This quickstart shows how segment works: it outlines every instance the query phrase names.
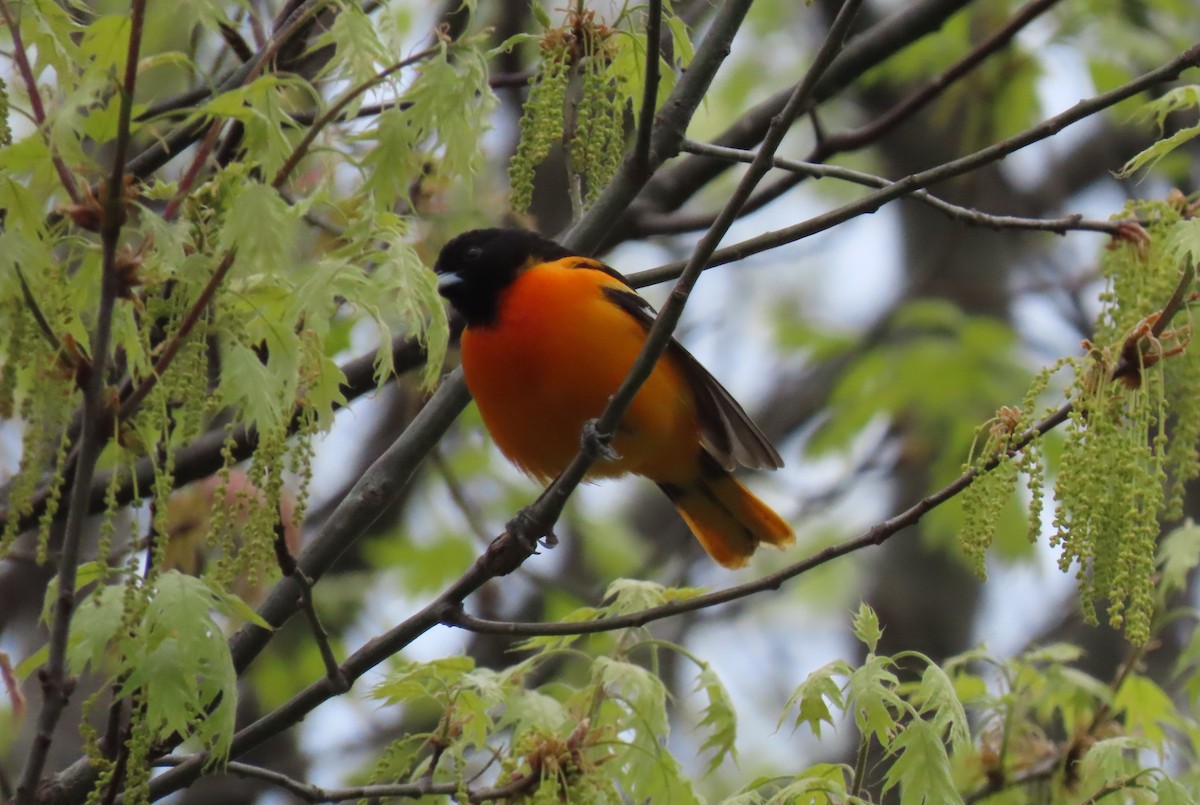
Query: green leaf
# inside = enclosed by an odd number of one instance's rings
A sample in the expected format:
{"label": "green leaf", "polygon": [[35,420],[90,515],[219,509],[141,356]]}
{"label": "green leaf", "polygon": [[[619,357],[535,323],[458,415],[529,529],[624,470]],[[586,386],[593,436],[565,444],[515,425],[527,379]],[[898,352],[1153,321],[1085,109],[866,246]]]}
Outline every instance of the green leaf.
{"label": "green leaf", "polygon": [[952,779],[949,759],[936,728],[922,719],[916,719],[897,735],[888,748],[899,755],[887,770],[884,789],[885,793],[899,785],[901,805],[921,805],[925,803],[957,803],[962,801]]}
{"label": "green leaf", "polygon": [[931,661],[926,660],[927,664],[917,691],[912,695],[912,703],[918,707],[919,714],[927,716],[939,737],[947,734],[952,747],[956,751],[966,750],[970,743],[970,727],[966,712],[957,694],[956,686],[944,670]]}
{"label": "green leaf", "polygon": [[1178,727],[1182,725],[1175,704],[1159,685],[1141,674],[1131,673],[1123,681],[1114,698],[1113,706],[1116,711],[1123,714],[1126,730],[1131,733],[1141,735],[1161,753],[1166,749],[1168,737],[1165,727]]}
{"label": "green leaf", "polygon": [[703,664],[699,670],[695,691],[705,693],[708,702],[704,709],[700,727],[707,728],[709,732],[701,747],[701,752],[712,750],[713,754],[710,760],[706,773],[710,774],[718,768],[726,757],[731,757],[736,763],[737,755],[735,743],[737,730],[737,717],[731,698],[720,679],[708,664]]}
{"label": "green leaf", "polygon": [[1200,527],[1190,522],[1173,530],[1160,541],[1157,562],[1161,575],[1160,588],[1164,596],[1186,589],[1188,574],[1200,564]]}
{"label": "green leaf", "polygon": [[1194,265],[1200,265],[1200,219],[1194,218],[1189,218],[1173,223],[1167,232],[1165,248],[1167,254],[1181,263],[1189,261]]}
{"label": "green leaf", "polygon": [[902,715],[911,713],[911,709],[896,691],[900,682],[891,669],[893,662],[889,657],[869,656],[862,666],[852,671],[847,684],[847,709],[853,712],[857,727],[863,735],[871,734],[883,745],[887,745]]}
{"label": "green leaf", "polygon": [[1196,805],[1197,799],[1184,786],[1167,775],[1163,775],[1159,779],[1155,791],[1157,805]]}
{"label": "green leaf", "polygon": [[853,619],[852,629],[857,639],[864,643],[871,654],[875,653],[878,642],[882,635],[882,630],[877,615],[871,607],[865,603],[860,603],[860,606]]}
{"label": "green leaf", "polygon": [[218,247],[220,251],[234,249],[237,253],[235,268],[242,275],[258,272],[277,273],[295,263],[298,218],[277,191],[267,185],[250,181],[237,195],[232,208],[226,217]]}
{"label": "green leaf", "polygon": [[469,656],[437,659],[427,662],[398,661],[398,669],[388,673],[385,679],[371,690],[370,695],[392,705],[423,697],[431,697],[443,695],[460,682],[463,676],[474,669],[474,662]]}
{"label": "green leaf", "polygon": [[88,69],[95,70],[97,74],[111,77],[114,81],[123,74],[129,48],[130,20],[128,14],[115,14],[97,17],[85,27],[80,44],[80,56],[91,63]]}
{"label": "green leaf", "polygon": [[1059,642],[1037,647],[1028,651],[1021,657],[1022,661],[1032,664],[1041,663],[1066,664],[1072,663],[1083,657],[1083,649],[1077,645]]}
{"label": "green leaf", "polygon": [[1089,780],[1096,789],[1110,781],[1124,777],[1132,770],[1132,759],[1137,751],[1150,748],[1145,740],[1129,736],[1120,736],[1096,742],[1082,759],[1079,776],[1083,780]]}
{"label": "green leaf", "polygon": [[110,585],[97,588],[94,593],[80,603],[72,619],[67,652],[68,664],[73,674],[79,674],[89,667],[107,671],[104,664],[106,657],[112,659],[116,657],[118,640],[125,613],[124,600],[124,585]]}
{"label": "green leaf", "polygon": [[1200,124],[1180,129],[1170,136],[1159,140],[1128,160],[1116,174],[1117,178],[1126,178],[1142,168],[1152,166],[1164,157],[1188,142],[1200,135]]}
{"label": "green leaf", "polygon": [[[176,733],[194,737],[209,749],[214,763],[226,757],[232,739],[237,702],[237,677],[224,633],[212,613],[231,614],[226,602],[198,578],[167,570],[156,579],[138,624],[129,637],[122,639],[122,696],[141,690],[146,707],[145,724],[157,741]],[[105,588],[123,594],[120,587]]]}
{"label": "green leaf", "polygon": [[247,423],[256,423],[261,430],[272,430],[277,428],[282,419],[283,411],[281,395],[283,380],[264,365],[258,355],[249,347],[233,342],[223,352],[222,358],[220,391],[223,402],[239,410]]}
{"label": "green leaf", "polygon": [[793,729],[799,728],[800,724],[807,724],[816,736],[820,738],[822,722],[835,726],[830,705],[839,710],[845,710],[845,703],[841,687],[834,679],[835,675],[848,678],[854,671],[845,661],[835,660],[809,673],[789,699],[780,718],[779,726],[793,706],[799,708]]}
{"label": "green leaf", "polygon": [[676,58],[681,67],[686,68],[690,63],[694,55],[694,48],[688,34],[686,22],[681,17],[673,15],[666,15],[664,20],[671,33],[673,46]]}

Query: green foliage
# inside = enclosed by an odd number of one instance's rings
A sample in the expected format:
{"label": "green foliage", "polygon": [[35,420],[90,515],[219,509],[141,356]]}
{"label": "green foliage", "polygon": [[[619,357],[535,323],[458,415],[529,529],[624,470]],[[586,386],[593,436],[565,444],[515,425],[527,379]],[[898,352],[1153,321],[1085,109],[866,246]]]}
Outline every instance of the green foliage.
{"label": "green foliage", "polygon": [[177,733],[196,740],[212,751],[214,760],[220,760],[229,750],[237,699],[236,678],[224,631],[216,617],[254,620],[261,626],[266,626],[236,597],[213,588],[196,578],[169,571],[158,575],[150,587],[143,587],[134,575],[123,585],[102,585],[80,603],[72,627],[68,656],[72,672],[77,674],[89,669],[102,675],[124,695],[133,695],[140,705],[135,709],[136,733],[148,745]]}
{"label": "green foliage", "polygon": [[[1159,321],[1161,310],[1181,283],[1195,278],[1190,267],[1200,252],[1195,223],[1187,214],[1186,200],[1171,204],[1136,204],[1126,212],[1147,222],[1147,235],[1117,244],[1107,252],[1101,267],[1108,284],[1094,338],[1086,342],[1087,356],[1060,362],[1040,375],[1018,408],[1004,407],[982,430],[968,468],[978,474],[961,501],[967,517],[961,541],[978,572],[983,573],[985,554],[1000,523],[1002,509],[1012,502],[1019,472],[1030,478],[1029,536],[1035,540],[1041,529],[1044,469],[1039,438],[1031,438],[1032,412],[1052,373],[1065,364],[1075,370],[1066,440],[1054,486],[1056,505],[1051,545],[1062,547],[1059,563],[1064,572],[1075,563],[1085,617],[1096,620],[1095,601],[1107,598],[1109,622],[1138,644],[1148,640],[1154,607],[1153,575],[1160,520],[1178,519],[1182,511],[1183,484],[1200,474],[1200,459],[1196,447],[1200,432],[1200,361],[1188,348],[1192,326]],[[1182,289],[1185,306],[1191,284]]]}
{"label": "green foliage", "polygon": [[[1143,119],[1152,119],[1158,127],[1160,135],[1164,133],[1166,118],[1173,113],[1196,110],[1200,111],[1200,85],[1185,85],[1168,91],[1160,97],[1146,103],[1139,114]],[[1200,124],[1180,128],[1169,136],[1163,137],[1128,160],[1122,168],[1118,175],[1125,178],[1145,167],[1150,167],[1200,134]]]}
{"label": "green foliage", "polygon": [[[625,141],[626,117],[640,115],[647,53],[644,31],[638,15],[623,13],[611,27],[597,19],[594,10],[570,9],[562,26],[554,27],[544,13],[538,18],[544,28],[540,43],[542,57],[536,73],[530,78],[529,91],[520,122],[521,137],[509,167],[512,210],[526,212],[532,201],[534,171],[560,142],[564,147],[570,175],[569,192],[578,213],[598,195],[619,168]],[[681,66],[685,67],[693,54],[684,23],[671,12],[669,2],[664,10],[664,24],[671,34]],[[663,63],[658,93],[660,102],[673,86],[675,75],[671,65]]]}
{"label": "green foliage", "polygon": [[[1196,758],[1197,723],[1191,706],[1181,710],[1167,691],[1139,672],[1129,671],[1112,687],[1071,667],[1081,654],[1077,646],[1049,645],[1003,660],[976,649],[938,665],[914,651],[884,657],[870,648],[878,635],[875,615],[864,605],[855,616],[855,632],[869,649],[858,668],[839,659],[810,674],[790,698],[786,710],[799,709],[796,725],[806,724],[819,736],[823,724],[837,727],[840,717],[852,717],[861,739],[860,759],[873,743],[883,755],[882,772],[886,789],[897,788],[899,802],[958,802],[990,795],[1008,803],[1089,802],[1101,792],[1149,790],[1190,802],[1198,789],[1171,779],[1152,765],[1138,761],[1138,749],[1186,765]],[[861,791],[865,781],[854,776],[874,773],[864,765],[855,770],[817,765],[790,779],[758,780],[729,802],[788,802],[799,791],[814,793],[813,802],[859,801],[846,793]]]}
{"label": "green foliage", "polygon": [[[1126,244],[1108,252],[1102,267],[1111,287],[1087,359],[1076,364],[1075,403],[1055,493],[1059,501],[1052,544],[1062,544],[1061,567],[1077,561],[1086,614],[1095,618],[1091,602],[1102,596],[1109,599],[1108,619],[1116,627],[1124,625],[1131,640],[1141,643],[1148,638],[1153,602],[1152,578],[1159,517],[1178,517],[1182,484],[1198,472],[1194,442],[1173,450],[1167,432],[1178,423],[1186,433],[1194,433],[1200,413],[1194,396],[1200,361],[1186,347],[1191,328],[1170,328],[1157,337],[1149,331],[1180,280],[1183,264],[1176,242],[1177,227],[1186,226],[1177,211],[1162,204],[1136,210],[1152,220],[1149,242]],[[1123,372],[1120,382],[1112,382],[1113,372]],[[1177,386],[1171,382],[1176,374],[1185,380]]]}

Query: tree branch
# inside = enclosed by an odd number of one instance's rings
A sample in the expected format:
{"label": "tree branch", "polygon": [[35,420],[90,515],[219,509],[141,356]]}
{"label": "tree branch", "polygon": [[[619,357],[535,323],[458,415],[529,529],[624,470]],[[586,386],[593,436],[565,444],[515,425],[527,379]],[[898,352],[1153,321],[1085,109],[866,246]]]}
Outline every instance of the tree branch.
{"label": "tree branch", "polygon": [[[902,9],[851,39],[814,90],[813,103],[820,103],[834,96],[869,69],[889,58],[913,42],[939,28],[953,15],[969,4],[972,0],[925,0],[924,2],[905,4]],[[637,206],[630,210],[630,219],[647,209],[664,212],[676,209],[725,170],[726,166],[716,165],[701,159],[681,161],[656,175],[648,185]],[[773,117],[780,112],[793,90],[789,88],[775,94],[738,117],[737,121],[714,140],[716,144],[739,148],[749,148],[758,143]]]}
{"label": "tree branch", "polygon": [[[907,96],[869,125],[831,135],[824,135],[818,128],[815,109],[813,113],[814,127],[818,129],[816,144],[803,161],[809,163],[823,163],[836,154],[858,149],[877,141],[937,98],[956,81],[968,74],[988,57],[1005,46],[1026,26],[1060,0],[1032,0],[1005,25],[981,42],[963,57],[925,85]],[[627,235],[675,234],[706,229],[715,217],[709,214],[671,215],[644,209],[633,217]],[[751,197],[743,208],[744,215],[762,208],[802,182],[806,175],[797,173],[775,182]]]}
{"label": "tree branch", "polygon": [[[1150,87],[1177,78],[1183,71],[1200,63],[1200,44],[1195,44],[1169,62],[1117,88],[1077,103],[1065,111],[1011,137],[963,157],[908,176],[860,199],[792,226],[769,232],[715,252],[706,268],[727,264],[826,230],[860,215],[875,212],[888,202],[999,160],[1024,147],[1054,135],[1068,126],[1116,104]],[[639,287],[679,277],[685,266],[684,262],[678,261],[632,275],[629,279]]]}
{"label": "tree branch", "polygon": [[657,96],[660,78],[659,73],[661,27],[662,15],[662,0],[649,0],[646,30],[646,64],[642,102],[631,162],[633,169],[642,171],[649,175],[651,160],[650,150]]}
{"label": "tree branch", "polygon": [[[1102,220],[1086,219],[1078,213],[1052,218],[1031,218],[990,214],[951,203],[933,195],[926,190],[917,190],[906,198],[921,201],[944,213],[952,219],[972,225],[1000,230],[1007,229],[1045,231],[1062,235],[1069,231],[1092,231],[1117,236],[1131,223],[1131,219]],[[776,157],[772,163],[774,167],[812,178],[833,178],[869,187],[885,188],[895,184],[891,180],[872,174],[843,167],[814,162],[790,160]],[[681,149],[686,152],[736,162],[749,163],[755,158],[753,152],[689,141],[685,141]]]}
{"label": "tree branch", "polygon": [[[462,787],[456,782],[441,783],[423,779],[417,782],[367,785],[345,788],[328,789],[291,778],[281,773],[249,764],[234,761],[227,764],[221,770],[224,774],[259,780],[291,793],[305,802],[316,803],[331,803],[362,799],[402,798],[411,799],[440,795],[453,796],[462,792]],[[528,792],[541,781],[536,774],[517,778],[505,785],[467,790],[467,802],[471,803],[510,799]],[[154,763],[160,766],[179,766],[187,759],[167,756]]]}
{"label": "tree branch", "polygon": [[122,88],[112,169],[100,228],[102,259],[101,288],[94,333],[90,344],[92,352],[90,369],[83,383],[83,418],[75,476],[72,484],[57,573],[58,588],[50,630],[48,660],[39,672],[43,698],[35,735],[17,789],[18,805],[33,805],[57,724],[75,686],[67,677],[66,656],[69,632],[75,605],[75,586],[88,496],[111,414],[106,394],[105,376],[109,357],[114,307],[125,283],[115,257],[126,215],[125,168],[130,136],[130,122],[147,0],[133,0],[130,15],[130,36]]}

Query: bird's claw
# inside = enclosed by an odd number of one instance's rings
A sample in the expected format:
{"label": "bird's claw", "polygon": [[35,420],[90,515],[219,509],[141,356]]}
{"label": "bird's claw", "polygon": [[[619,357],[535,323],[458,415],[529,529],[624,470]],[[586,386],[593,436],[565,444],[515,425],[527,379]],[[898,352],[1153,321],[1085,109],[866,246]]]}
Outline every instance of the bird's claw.
{"label": "bird's claw", "polygon": [[582,448],[591,455],[610,462],[620,460],[620,454],[611,446],[611,436],[602,435],[598,428],[598,419],[590,419],[585,424],[582,431],[581,442]]}
{"label": "bird's claw", "polygon": [[557,537],[549,530],[542,534],[538,534],[538,526],[527,507],[519,511],[506,526],[506,532],[511,535],[531,554],[539,554],[538,547],[553,549],[558,543]]}

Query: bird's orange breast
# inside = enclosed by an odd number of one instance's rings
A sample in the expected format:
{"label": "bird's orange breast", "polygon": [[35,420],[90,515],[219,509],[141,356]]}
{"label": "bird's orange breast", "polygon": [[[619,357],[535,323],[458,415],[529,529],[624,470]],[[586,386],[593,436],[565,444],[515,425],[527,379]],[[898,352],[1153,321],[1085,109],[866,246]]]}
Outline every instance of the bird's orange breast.
{"label": "bird's orange breast", "polygon": [[[628,290],[618,280],[598,271],[571,267],[571,258],[559,262],[539,265],[522,272],[501,295],[498,319],[488,327],[469,327],[462,336],[462,359],[467,384],[498,447],[517,467],[544,480],[557,475],[578,452],[583,423],[600,416],[635,360],[646,338],[643,326],[604,295],[604,287]],[[610,476],[633,472],[660,482],[680,482],[695,476],[699,446],[696,406],[691,388],[669,357],[663,357],[635,398],[619,429],[613,446],[621,458],[612,462],[601,460],[593,466],[591,476]]]}

